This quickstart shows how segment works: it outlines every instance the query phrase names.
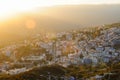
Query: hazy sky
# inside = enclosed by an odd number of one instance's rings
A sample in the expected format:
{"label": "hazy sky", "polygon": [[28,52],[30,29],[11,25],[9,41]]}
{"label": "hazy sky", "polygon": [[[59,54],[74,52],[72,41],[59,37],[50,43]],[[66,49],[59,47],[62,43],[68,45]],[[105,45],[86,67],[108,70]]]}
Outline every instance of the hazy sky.
{"label": "hazy sky", "polygon": [[120,0],[0,0],[0,17],[1,19],[5,19],[12,16],[13,15],[14,15],[18,13],[28,11],[33,9],[37,7],[53,6],[56,5],[62,5],[77,4],[119,4],[120,2]]}

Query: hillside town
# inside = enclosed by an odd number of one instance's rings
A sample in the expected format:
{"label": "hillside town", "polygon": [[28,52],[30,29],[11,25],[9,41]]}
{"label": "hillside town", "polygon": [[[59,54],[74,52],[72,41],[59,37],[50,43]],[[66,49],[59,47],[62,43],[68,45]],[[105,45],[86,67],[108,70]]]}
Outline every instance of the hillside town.
{"label": "hillside town", "polygon": [[64,67],[67,67],[71,65],[79,66],[82,65],[89,65],[96,66],[101,64],[105,64],[114,63],[120,62],[120,26],[114,25],[116,26],[112,26],[105,25],[101,26],[100,26],[92,28],[88,28],[76,30],[67,31],[53,34],[55,33],[48,34],[50,33],[41,33],[33,35],[32,36],[30,39],[27,39],[18,43],[14,43],[0,49],[0,73],[3,73],[13,75],[28,71],[32,69],[34,67],[40,67],[49,65],[58,64]]}

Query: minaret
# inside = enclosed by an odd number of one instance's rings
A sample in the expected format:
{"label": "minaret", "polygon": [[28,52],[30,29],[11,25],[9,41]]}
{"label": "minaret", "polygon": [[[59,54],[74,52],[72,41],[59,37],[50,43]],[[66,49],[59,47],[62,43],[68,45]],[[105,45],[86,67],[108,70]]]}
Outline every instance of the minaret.
{"label": "minaret", "polygon": [[15,64],[17,62],[16,55],[17,51],[14,51],[13,54],[13,58]]}

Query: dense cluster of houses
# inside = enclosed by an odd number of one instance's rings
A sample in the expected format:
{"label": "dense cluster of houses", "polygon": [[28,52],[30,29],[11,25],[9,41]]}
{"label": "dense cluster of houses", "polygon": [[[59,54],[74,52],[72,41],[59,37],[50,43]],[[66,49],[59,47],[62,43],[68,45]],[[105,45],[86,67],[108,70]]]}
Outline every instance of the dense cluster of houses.
{"label": "dense cluster of houses", "polygon": [[[116,61],[120,61],[120,27],[105,28],[103,25],[102,27],[98,27],[93,29],[89,29],[75,30],[68,32],[64,32],[53,34],[38,34],[35,36],[30,40],[25,40],[21,43],[16,44],[8,46],[4,48],[0,49],[0,54],[4,54],[14,61],[14,63],[16,63],[18,62],[17,58],[16,58],[19,53],[16,49],[22,46],[30,46],[32,50],[39,50],[36,52],[31,52],[30,55],[24,56],[20,58],[21,60],[22,61],[26,62],[28,61],[33,62],[37,61],[39,66],[41,66],[55,64],[59,64],[63,66],[74,65],[79,65],[84,64],[89,65],[96,65],[102,63],[107,63],[111,61],[118,62]],[[44,62],[40,63],[39,62],[43,61]],[[22,64],[22,62],[20,63]]]}
{"label": "dense cluster of houses", "polygon": [[[116,60],[119,61],[120,55],[120,50],[115,48],[117,45],[119,49],[120,43],[120,29],[119,27],[115,27],[106,29],[104,29],[101,27],[98,28],[97,27],[95,31],[83,30],[82,32],[80,31],[65,32],[57,33],[55,39],[54,39],[50,41],[45,38],[45,41],[38,41],[33,45],[41,47],[45,49],[45,54],[51,54],[53,59],[52,59],[48,61],[50,65],[51,64],[56,63],[67,66],[68,65],[73,64],[77,65],[82,64],[91,64],[95,65],[101,62],[107,63],[112,60]],[[46,57],[44,54],[43,58],[46,59]],[[93,32],[93,36],[92,34]],[[47,35],[46,36],[47,38]]]}

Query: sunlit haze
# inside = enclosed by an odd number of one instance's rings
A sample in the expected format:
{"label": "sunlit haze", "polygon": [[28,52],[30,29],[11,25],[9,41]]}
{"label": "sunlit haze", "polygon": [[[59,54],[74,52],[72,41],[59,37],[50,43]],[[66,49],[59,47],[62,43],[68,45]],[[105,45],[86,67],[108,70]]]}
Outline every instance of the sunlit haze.
{"label": "sunlit haze", "polygon": [[0,0],[0,80],[99,80],[120,80],[120,0]]}
{"label": "sunlit haze", "polygon": [[40,7],[38,8],[43,7],[58,5],[68,5],[83,4],[116,4],[120,3],[120,0],[0,0],[0,19],[1,19],[3,20],[13,16],[14,15],[15,15],[22,12],[30,11],[34,9]]}

